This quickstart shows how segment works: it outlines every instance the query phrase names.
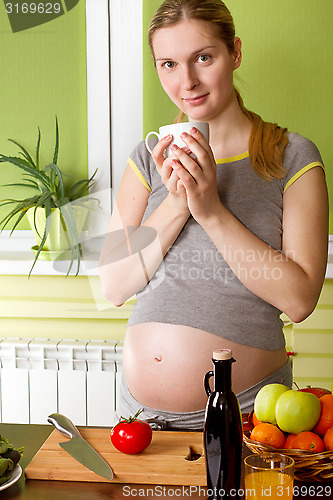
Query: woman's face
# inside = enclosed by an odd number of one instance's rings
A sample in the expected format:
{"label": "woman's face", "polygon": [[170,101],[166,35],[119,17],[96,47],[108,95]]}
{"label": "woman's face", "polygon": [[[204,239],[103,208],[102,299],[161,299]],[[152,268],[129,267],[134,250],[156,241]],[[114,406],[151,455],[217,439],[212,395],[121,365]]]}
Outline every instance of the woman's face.
{"label": "woman's face", "polygon": [[212,26],[209,22],[191,19],[181,21],[169,27],[158,29],[154,34],[152,40],[157,71],[162,85],[165,91],[177,107],[193,120],[202,121],[210,121],[220,116],[234,99],[233,84],[233,70],[239,67],[241,60],[241,43],[239,39],[235,39],[235,53],[230,54],[225,44],[216,35]]}

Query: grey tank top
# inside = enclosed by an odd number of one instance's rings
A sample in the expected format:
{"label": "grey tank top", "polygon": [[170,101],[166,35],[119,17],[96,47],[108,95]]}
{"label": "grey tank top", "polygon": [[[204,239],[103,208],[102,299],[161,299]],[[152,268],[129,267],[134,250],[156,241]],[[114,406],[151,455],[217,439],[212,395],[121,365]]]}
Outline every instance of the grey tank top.
{"label": "grey tank top", "polygon": [[[281,311],[252,293],[233,272],[201,226],[190,216],[184,227],[148,285],[137,293],[137,301],[133,308],[128,322],[128,326],[150,322],[157,322],[178,325],[185,325],[206,331],[238,343],[270,350],[278,350],[284,346],[283,323],[280,317]],[[219,195],[222,203],[245,227],[274,249],[281,253],[282,242],[283,193],[300,176],[313,167],[323,165],[319,151],[311,141],[295,133],[288,133],[289,143],[286,149],[284,164],[286,175],[283,179],[267,181],[258,176],[251,165],[248,153],[235,157],[217,161],[217,182]],[[129,159],[129,163],[150,192],[148,203],[143,220],[147,219],[167,196],[167,190],[163,184],[151,156],[143,141],[135,149]],[[255,256],[250,249],[242,257],[254,262]],[[240,277],[247,271],[239,264]],[[252,279],[259,278],[254,267]]]}

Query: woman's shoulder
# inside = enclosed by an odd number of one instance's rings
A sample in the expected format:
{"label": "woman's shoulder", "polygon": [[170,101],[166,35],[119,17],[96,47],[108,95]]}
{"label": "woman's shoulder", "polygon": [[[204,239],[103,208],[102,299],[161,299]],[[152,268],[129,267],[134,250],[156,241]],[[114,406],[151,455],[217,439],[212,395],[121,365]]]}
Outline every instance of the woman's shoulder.
{"label": "woman's shoulder", "polygon": [[141,158],[150,159],[151,155],[148,150],[147,148],[144,140],[141,140],[133,149],[130,155],[130,157],[135,156],[137,156]]}
{"label": "woman's shoulder", "polygon": [[141,140],[135,147],[128,158],[128,164],[130,165],[141,181],[147,188],[151,192],[154,177],[156,176],[157,171],[151,154],[147,148],[144,140]]}
{"label": "woman's shoulder", "polygon": [[288,144],[285,151],[285,155],[283,164],[286,172],[285,178],[283,179],[284,191],[298,178],[312,168],[318,166],[324,168],[323,161],[319,150],[313,141],[306,137],[294,132],[287,132],[288,140]]}
{"label": "woman's shoulder", "polygon": [[294,132],[287,132],[288,144],[286,150],[286,155],[292,156],[297,155],[306,156],[307,154],[312,155],[321,155],[317,147],[314,142],[310,139],[298,133]]}
{"label": "woman's shoulder", "polygon": [[[139,163],[148,166],[152,167],[154,164],[154,162],[151,154],[147,148],[146,144],[144,140],[142,140],[135,146],[131,153],[129,157],[130,158],[136,163],[138,162]],[[155,144],[153,141],[148,142],[151,149],[153,149],[153,148],[157,142],[157,139]]]}

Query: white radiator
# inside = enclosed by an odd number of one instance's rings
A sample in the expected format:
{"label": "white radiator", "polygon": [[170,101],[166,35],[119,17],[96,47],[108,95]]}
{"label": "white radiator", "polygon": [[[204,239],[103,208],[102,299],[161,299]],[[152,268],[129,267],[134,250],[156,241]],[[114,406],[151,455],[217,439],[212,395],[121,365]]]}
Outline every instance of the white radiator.
{"label": "white radiator", "polygon": [[77,425],[100,426],[110,426],[114,423],[118,389],[122,367],[122,341],[91,341],[24,339],[5,338],[0,340],[0,421],[4,423],[46,424],[48,415],[57,411],[67,416]]}

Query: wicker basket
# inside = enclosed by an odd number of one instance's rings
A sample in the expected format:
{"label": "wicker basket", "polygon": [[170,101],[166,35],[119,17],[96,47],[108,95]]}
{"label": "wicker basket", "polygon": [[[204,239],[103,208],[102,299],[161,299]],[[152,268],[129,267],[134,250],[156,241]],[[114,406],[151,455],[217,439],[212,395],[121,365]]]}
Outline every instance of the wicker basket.
{"label": "wicker basket", "polygon": [[[321,453],[317,453],[309,451],[286,449],[277,449],[250,439],[249,435],[251,431],[247,430],[243,435],[243,440],[246,445],[253,453],[272,452],[281,453],[294,459],[295,463],[295,478],[301,481],[327,481],[333,479],[333,451],[326,451]],[[243,417],[243,422],[247,420],[251,422],[251,413],[248,419]]]}

